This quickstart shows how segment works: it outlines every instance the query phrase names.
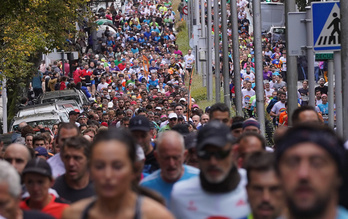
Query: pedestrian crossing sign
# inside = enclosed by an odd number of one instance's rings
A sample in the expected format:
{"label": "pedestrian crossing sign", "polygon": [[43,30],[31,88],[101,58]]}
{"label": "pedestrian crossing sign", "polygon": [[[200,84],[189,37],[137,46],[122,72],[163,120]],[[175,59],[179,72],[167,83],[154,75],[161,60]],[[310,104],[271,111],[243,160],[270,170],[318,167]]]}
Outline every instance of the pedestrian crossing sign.
{"label": "pedestrian crossing sign", "polygon": [[312,2],[312,22],[313,28],[314,50],[319,51],[331,51],[340,50],[341,48],[340,36],[341,32],[340,15],[340,2],[335,2],[329,1],[331,2]]}

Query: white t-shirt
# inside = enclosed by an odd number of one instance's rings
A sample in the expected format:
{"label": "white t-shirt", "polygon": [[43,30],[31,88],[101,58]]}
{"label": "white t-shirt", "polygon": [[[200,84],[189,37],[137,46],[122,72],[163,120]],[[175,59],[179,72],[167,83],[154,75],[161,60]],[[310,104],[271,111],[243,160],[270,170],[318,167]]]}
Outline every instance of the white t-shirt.
{"label": "white t-shirt", "polygon": [[273,107],[271,111],[277,115],[278,115],[283,112],[286,111],[285,103],[283,103],[280,101],[278,101]]}
{"label": "white t-shirt", "polygon": [[247,89],[242,89],[243,101],[243,108],[248,108],[249,106],[249,102],[251,97],[255,95],[255,91],[252,89],[251,88],[249,92]]}
{"label": "white t-shirt", "polygon": [[268,91],[265,89],[264,91],[267,98],[271,97],[274,90],[275,89],[270,88],[270,90]]}
{"label": "white t-shirt", "polygon": [[193,62],[195,61],[195,57],[191,54],[192,55],[188,55],[188,54],[184,56],[185,64],[185,68],[192,68]]}
{"label": "white t-shirt", "polygon": [[255,76],[251,71],[249,74],[245,72],[242,74],[242,79],[245,80],[253,82],[255,81]]}
{"label": "white t-shirt", "polygon": [[241,180],[236,189],[227,193],[215,194],[206,192],[201,185],[199,176],[183,181],[176,183],[173,188],[171,196],[170,207],[171,212],[174,214],[176,218],[187,219],[195,219],[220,218],[232,218],[230,219],[246,218],[250,213],[250,209],[247,198],[246,185],[247,184],[246,173],[245,169],[238,169],[241,176]]}

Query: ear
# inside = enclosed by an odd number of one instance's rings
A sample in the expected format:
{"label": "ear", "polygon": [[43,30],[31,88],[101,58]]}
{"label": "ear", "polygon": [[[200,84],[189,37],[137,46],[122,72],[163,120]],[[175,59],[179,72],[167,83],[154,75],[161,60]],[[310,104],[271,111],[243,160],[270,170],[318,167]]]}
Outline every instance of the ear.
{"label": "ear", "polygon": [[188,150],[186,148],[184,151],[184,160],[187,158],[188,154]]}

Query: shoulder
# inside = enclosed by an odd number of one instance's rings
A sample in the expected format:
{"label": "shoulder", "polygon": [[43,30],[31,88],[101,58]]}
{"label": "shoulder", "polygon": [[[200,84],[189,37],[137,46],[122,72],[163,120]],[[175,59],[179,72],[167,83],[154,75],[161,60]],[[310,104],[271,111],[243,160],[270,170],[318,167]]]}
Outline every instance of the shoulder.
{"label": "shoulder", "polygon": [[185,172],[185,173],[192,174],[196,175],[199,174],[200,170],[197,168],[191,166],[185,165],[184,164]]}
{"label": "shoulder", "polygon": [[156,219],[160,219],[164,218],[169,219],[174,219],[174,217],[164,206],[153,200],[149,198],[145,197],[143,198],[142,211],[142,215],[147,219],[147,218]]}
{"label": "shoulder", "polygon": [[174,184],[172,192],[172,195],[176,195],[180,196],[185,195],[187,191],[191,191],[195,190],[200,187],[200,181],[199,176],[195,176],[183,181],[180,181]]}
{"label": "shoulder", "polygon": [[95,199],[93,198],[89,198],[81,200],[77,202],[76,202],[65,209],[62,215],[62,217],[63,219],[74,218],[81,218],[81,216],[86,207]]}
{"label": "shoulder", "polygon": [[140,183],[142,185],[146,185],[150,184],[161,176],[160,175],[161,170],[159,170],[161,169],[157,170],[143,179]]}

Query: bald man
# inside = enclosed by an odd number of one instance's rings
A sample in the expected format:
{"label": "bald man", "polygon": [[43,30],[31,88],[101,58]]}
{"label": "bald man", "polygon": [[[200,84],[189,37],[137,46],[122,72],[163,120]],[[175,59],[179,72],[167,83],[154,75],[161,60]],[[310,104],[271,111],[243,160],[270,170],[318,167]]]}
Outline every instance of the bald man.
{"label": "bald man", "polygon": [[32,159],[31,155],[28,148],[25,146],[21,144],[17,143],[12,143],[14,144],[10,144],[5,150],[4,155],[4,160],[5,160],[11,164],[17,170],[19,174],[21,174],[25,166],[30,159]]}
{"label": "bald man", "polygon": [[193,167],[184,165],[184,160],[186,153],[184,145],[184,140],[182,135],[175,131],[169,130],[171,131],[166,131],[160,134],[157,143],[157,147],[155,152],[155,156],[159,164],[160,169],[154,172],[148,176],[141,182],[141,186],[147,187],[158,192],[166,199],[166,203],[169,204],[170,194],[174,184],[179,181],[188,179],[199,174],[199,170]]}

